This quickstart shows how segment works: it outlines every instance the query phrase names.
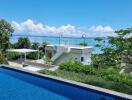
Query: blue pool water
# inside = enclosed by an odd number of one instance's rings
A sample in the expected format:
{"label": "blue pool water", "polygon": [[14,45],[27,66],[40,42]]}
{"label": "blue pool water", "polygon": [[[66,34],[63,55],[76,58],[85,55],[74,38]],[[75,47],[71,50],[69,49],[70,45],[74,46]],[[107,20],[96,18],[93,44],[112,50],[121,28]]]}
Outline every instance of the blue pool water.
{"label": "blue pool water", "polygon": [[[93,90],[89,90],[76,86],[72,85],[68,83],[61,82],[57,80],[52,79],[31,74],[25,72],[19,71],[13,69],[2,67],[0,69],[0,100],[67,100],[71,99],[78,100],[116,100],[117,98],[120,100],[120,98],[115,96],[110,95],[103,93],[97,92]],[[123,98],[122,100],[124,100]]]}

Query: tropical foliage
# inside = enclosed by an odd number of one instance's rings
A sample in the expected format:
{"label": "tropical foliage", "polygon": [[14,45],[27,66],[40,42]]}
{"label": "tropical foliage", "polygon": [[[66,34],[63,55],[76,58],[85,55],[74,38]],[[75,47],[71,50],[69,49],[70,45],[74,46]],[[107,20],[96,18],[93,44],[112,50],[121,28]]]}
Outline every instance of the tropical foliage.
{"label": "tropical foliage", "polygon": [[0,21],[0,64],[4,63],[7,64],[7,61],[5,57],[6,57],[6,51],[9,47],[10,43],[9,42],[9,38],[10,36],[14,31],[12,27],[9,23],[2,19]]}
{"label": "tropical foliage", "polygon": [[[94,66],[90,65],[83,65],[82,63],[75,61],[70,61],[72,60],[61,63],[58,71],[52,72],[52,73],[50,72],[51,74],[54,73],[57,77],[57,75],[61,77],[74,80],[86,83],[86,84],[90,84],[94,85],[99,86],[110,89],[117,91],[118,91],[131,94],[132,92],[132,76],[125,74],[127,75],[120,75],[119,72],[120,70],[115,68],[115,65],[113,68],[112,65],[109,69],[107,66],[103,66],[99,69],[96,69]],[[66,72],[68,72],[71,76],[66,75]],[[58,75],[58,73],[61,73],[61,75]],[[127,88],[128,90],[125,89]],[[114,86],[115,85],[117,86]]]}
{"label": "tropical foliage", "polygon": [[[30,59],[38,59],[39,56],[39,58],[43,58],[43,57],[45,53],[45,48],[48,43],[46,42],[44,42],[41,44],[37,42],[31,42],[29,38],[27,37],[20,37],[16,43],[12,44],[11,45],[12,48],[18,48],[16,49],[20,48],[24,48],[31,49],[39,50],[39,55],[38,52],[31,53],[27,53],[27,58]],[[10,59],[16,59],[20,57],[21,55],[17,53],[8,53],[8,54],[10,57]]]}
{"label": "tropical foliage", "polygon": [[41,70],[40,73],[51,75],[64,78],[70,80],[72,80],[80,82],[87,84],[91,84],[92,85],[101,87],[113,90],[120,92],[126,93],[128,94],[132,94],[132,87],[126,84],[114,81],[110,81],[105,79],[101,77],[95,76],[97,75],[85,74],[81,72],[78,72],[66,70],[59,70],[61,69],[54,71],[45,70]]}
{"label": "tropical foliage", "polygon": [[3,56],[1,52],[0,53],[0,64],[8,64],[7,59]]}
{"label": "tropical foliage", "polygon": [[0,49],[3,55],[4,54],[5,54],[7,48],[9,48],[9,36],[12,35],[10,34],[14,32],[14,31],[11,25],[6,21],[2,19],[0,21]]}
{"label": "tropical foliage", "polygon": [[[32,59],[38,59],[39,55],[38,56],[38,52],[33,52],[35,53],[29,53],[27,56],[27,58]],[[39,50],[39,48],[40,44],[37,42],[33,42],[31,45],[31,49]]]}
{"label": "tropical foliage", "polygon": [[47,44],[48,46],[48,43],[47,42],[43,42],[39,49],[41,50],[39,51],[42,51],[45,55],[45,49]]}
{"label": "tropical foliage", "polygon": [[87,46],[89,45],[85,42],[81,42],[80,44],[79,42],[79,45],[83,46]]}
{"label": "tropical foliage", "polygon": [[107,67],[101,68],[98,70],[92,66],[90,65],[83,65],[82,63],[75,61],[67,61],[62,63],[61,62],[59,69],[64,70],[77,72],[77,73],[81,72],[88,75],[88,74],[90,75],[94,75],[100,77],[101,77],[106,80],[117,82],[126,84],[132,86],[132,79],[131,79],[132,77],[128,75],[129,76],[125,75],[121,75],[119,74],[119,70],[111,67],[112,68],[105,68]]}
{"label": "tropical foliage", "polygon": [[37,49],[35,50],[39,49],[40,44],[37,42],[33,42],[31,46],[32,49]]}
{"label": "tropical foliage", "polygon": [[[97,54],[92,56],[93,64],[97,66],[101,66],[100,67],[103,65],[114,66],[118,66],[116,65],[120,66],[121,62],[130,63],[131,65],[132,61],[132,38],[131,34],[132,32],[132,28],[126,28],[128,29],[123,29],[115,31],[116,35],[117,36],[109,36],[108,39],[108,45],[104,45],[107,43],[105,43],[106,41],[102,38],[95,38],[95,41],[97,41],[96,47],[100,48],[102,52],[101,54]],[[103,42],[103,46],[102,44]]]}
{"label": "tropical foliage", "polygon": [[18,49],[21,48],[30,48],[31,46],[31,44],[29,38],[25,37],[20,37],[17,42],[17,43],[14,44],[14,47]]}

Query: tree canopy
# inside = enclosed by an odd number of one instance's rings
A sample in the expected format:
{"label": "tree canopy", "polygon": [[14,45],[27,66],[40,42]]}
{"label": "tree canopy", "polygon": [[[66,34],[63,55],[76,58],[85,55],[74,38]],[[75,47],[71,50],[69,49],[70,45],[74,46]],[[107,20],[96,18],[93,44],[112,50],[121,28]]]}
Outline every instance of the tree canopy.
{"label": "tree canopy", "polygon": [[15,48],[30,48],[31,46],[31,44],[29,38],[25,37],[20,37],[17,42],[18,43],[13,44],[15,45]]}
{"label": "tree canopy", "polygon": [[103,41],[102,43],[100,42],[104,40],[100,38],[97,38],[94,40],[98,42],[96,46],[100,48],[102,49],[100,50],[104,53],[94,56],[93,59],[94,57],[94,62],[97,62],[98,66],[101,66],[102,64],[109,65],[113,65],[111,66],[115,65],[119,64],[119,66],[122,62],[127,63],[128,63],[132,64],[132,28],[126,28],[128,29],[123,29],[115,31],[116,35],[117,36],[111,36],[107,37],[108,39],[108,44],[111,44],[105,47],[103,43],[102,45]]}
{"label": "tree canopy", "polygon": [[89,45],[85,42],[82,42],[78,44],[81,46],[87,46]]}
{"label": "tree canopy", "polygon": [[0,21],[0,48],[3,54],[4,53],[5,53],[6,50],[9,46],[9,37],[11,34],[12,32],[13,34],[14,30],[10,23],[9,23],[6,21],[2,19]]}
{"label": "tree canopy", "polygon": [[31,46],[32,49],[39,49],[40,44],[37,42],[33,42]]}
{"label": "tree canopy", "polygon": [[8,49],[10,43],[9,40],[10,35],[14,32],[14,30],[10,23],[9,23],[3,19],[1,19],[0,22],[0,64],[4,63],[7,64],[8,63],[5,57],[6,53],[6,49]]}
{"label": "tree canopy", "polygon": [[47,42],[43,42],[39,49],[44,53],[45,53],[45,49],[48,44]]}

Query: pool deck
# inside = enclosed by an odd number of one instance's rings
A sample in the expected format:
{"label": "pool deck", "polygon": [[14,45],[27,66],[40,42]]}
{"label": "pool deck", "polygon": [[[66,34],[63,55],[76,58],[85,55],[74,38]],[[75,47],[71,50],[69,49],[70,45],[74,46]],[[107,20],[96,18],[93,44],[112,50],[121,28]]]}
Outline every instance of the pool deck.
{"label": "pool deck", "polygon": [[8,61],[9,65],[15,67],[22,67],[22,64],[11,61]]}
{"label": "pool deck", "polygon": [[2,66],[13,69],[18,70],[32,74],[37,75],[35,76],[40,76],[44,78],[47,78],[59,81],[67,83],[73,85],[88,89],[95,90],[95,91],[107,94],[122,98],[124,98],[122,100],[126,99],[127,100],[132,100],[132,95],[130,95],[118,92],[114,91],[99,87],[86,84],[74,81],[70,80],[67,80],[62,78],[49,75],[42,74],[37,72],[26,70],[22,68],[18,67],[14,67],[6,65],[1,64],[0,66]]}
{"label": "pool deck", "polygon": [[[8,64],[9,62],[9,66],[16,67],[23,67],[22,64],[23,63],[18,60],[14,60],[10,61],[9,59]],[[35,62],[35,60],[26,60],[28,61]]]}
{"label": "pool deck", "polygon": [[[26,70],[32,71],[36,71],[36,72],[43,69],[45,69],[47,68],[42,67],[44,68],[36,66],[29,66],[31,65],[24,67],[23,67],[22,63],[20,63],[16,61],[8,61],[9,65],[9,66],[13,67],[22,68]],[[59,68],[57,67],[59,66],[54,66],[56,67],[50,68],[46,70],[54,71]],[[26,61],[35,62],[35,60],[34,60],[28,60]]]}

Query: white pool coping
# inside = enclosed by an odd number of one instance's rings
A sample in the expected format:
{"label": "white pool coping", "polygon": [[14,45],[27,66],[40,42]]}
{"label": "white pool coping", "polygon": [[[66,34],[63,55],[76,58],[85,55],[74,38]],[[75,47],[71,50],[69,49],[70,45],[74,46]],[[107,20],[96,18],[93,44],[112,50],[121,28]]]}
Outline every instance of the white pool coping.
{"label": "white pool coping", "polygon": [[34,66],[32,66],[28,65],[30,66],[26,66],[22,68],[29,71],[36,71],[36,72],[43,69],[43,68],[38,67]]}
{"label": "white pool coping", "polygon": [[20,68],[30,71],[35,71],[36,72],[44,69],[48,70],[53,71],[57,70],[59,66],[56,66],[52,68],[47,68],[49,69],[42,67],[35,66],[29,65],[28,66],[22,67]]}
{"label": "white pool coping", "polygon": [[0,67],[4,66],[5,67],[14,69],[22,71],[33,74],[44,77],[44,78],[47,77],[45,78],[50,78],[56,80],[64,82],[75,85],[85,88],[90,89],[104,93],[119,97],[129,100],[132,100],[132,95],[130,95],[123,93],[118,92],[103,88],[99,87],[86,84],[74,81],[70,80],[67,80],[62,78],[49,75],[42,74],[37,72],[27,70],[20,68],[18,68],[6,65],[2,64],[0,64]]}

